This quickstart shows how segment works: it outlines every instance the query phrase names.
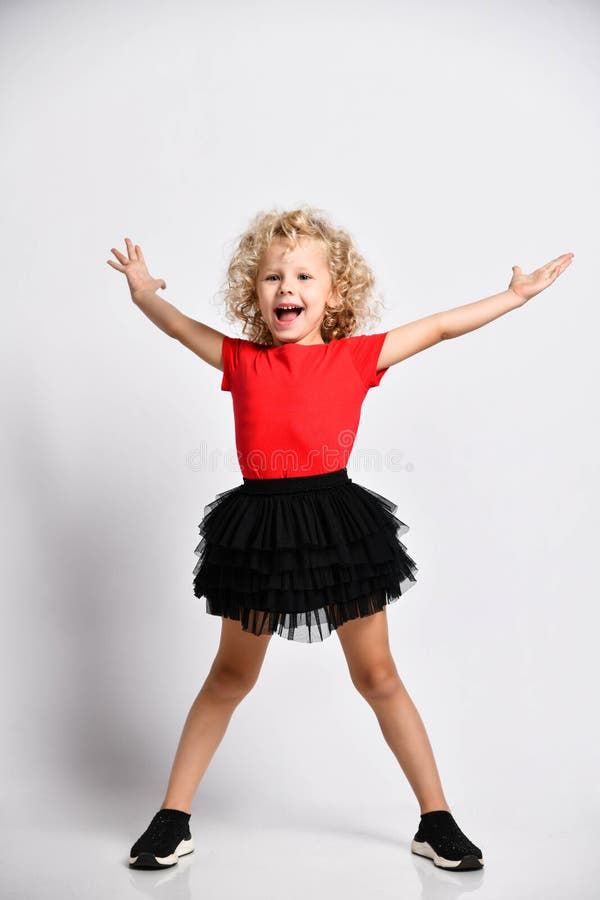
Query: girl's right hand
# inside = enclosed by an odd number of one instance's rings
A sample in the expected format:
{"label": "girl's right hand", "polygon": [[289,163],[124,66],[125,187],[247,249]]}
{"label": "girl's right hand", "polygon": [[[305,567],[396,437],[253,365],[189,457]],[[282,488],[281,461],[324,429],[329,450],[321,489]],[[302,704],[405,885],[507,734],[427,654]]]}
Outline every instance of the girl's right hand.
{"label": "girl's right hand", "polygon": [[118,271],[123,272],[126,276],[132,299],[135,300],[135,295],[142,291],[155,291],[160,288],[166,289],[166,282],[162,279],[155,279],[149,274],[140,245],[133,245],[130,239],[125,238],[128,256],[126,257],[115,248],[111,248],[112,253],[116,256],[120,264],[116,263],[112,260],[107,260],[108,264]]}

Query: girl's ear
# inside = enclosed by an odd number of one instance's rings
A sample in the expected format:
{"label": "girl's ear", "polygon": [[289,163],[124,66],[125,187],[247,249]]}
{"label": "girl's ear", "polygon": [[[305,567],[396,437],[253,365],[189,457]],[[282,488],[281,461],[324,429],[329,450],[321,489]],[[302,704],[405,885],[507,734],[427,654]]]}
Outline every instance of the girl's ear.
{"label": "girl's ear", "polygon": [[336,307],[340,304],[341,300],[337,287],[337,285],[332,286],[328,300],[328,304],[331,306]]}

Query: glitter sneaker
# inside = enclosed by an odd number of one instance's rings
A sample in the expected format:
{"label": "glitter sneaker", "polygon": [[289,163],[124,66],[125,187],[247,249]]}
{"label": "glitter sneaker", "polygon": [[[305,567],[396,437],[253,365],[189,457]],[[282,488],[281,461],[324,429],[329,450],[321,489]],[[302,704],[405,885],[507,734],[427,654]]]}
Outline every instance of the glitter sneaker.
{"label": "glitter sneaker", "polygon": [[193,852],[194,848],[193,841],[189,827],[190,814],[180,810],[165,808],[159,810],[154,816],[147,829],[131,847],[129,858],[129,867],[143,869],[165,868],[177,864],[179,857]]}
{"label": "glitter sneaker", "polygon": [[451,813],[446,810],[434,810],[421,815],[418,829],[411,843],[411,849],[413,853],[432,859],[435,865],[442,868],[455,870],[478,869],[484,867],[482,851],[467,838],[457,824]]}

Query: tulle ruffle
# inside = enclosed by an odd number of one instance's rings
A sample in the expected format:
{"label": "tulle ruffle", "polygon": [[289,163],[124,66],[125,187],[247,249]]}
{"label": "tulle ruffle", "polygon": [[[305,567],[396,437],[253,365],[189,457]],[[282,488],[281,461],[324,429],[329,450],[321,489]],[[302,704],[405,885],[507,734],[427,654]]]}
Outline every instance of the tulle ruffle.
{"label": "tulle ruffle", "polygon": [[[217,494],[215,499],[206,505],[199,527],[201,539],[194,551],[198,558],[193,574],[194,595],[206,598],[206,612],[240,621],[243,629],[257,635],[269,633],[300,642],[321,641],[346,621],[373,614],[398,599],[416,582],[417,566],[399,539],[410,527],[394,515],[398,504],[345,476],[327,487],[312,486],[305,490],[253,492],[244,484]],[[312,476],[310,484],[315,485],[320,476]]]}

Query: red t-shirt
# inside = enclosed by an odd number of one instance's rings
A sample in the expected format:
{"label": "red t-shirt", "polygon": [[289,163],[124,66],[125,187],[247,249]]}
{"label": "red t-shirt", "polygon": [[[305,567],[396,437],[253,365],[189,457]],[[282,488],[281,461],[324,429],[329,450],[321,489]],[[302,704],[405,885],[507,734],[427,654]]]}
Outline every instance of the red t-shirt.
{"label": "red t-shirt", "polygon": [[249,478],[273,478],[320,474],[346,467],[358,428],[362,403],[369,389],[378,385],[387,369],[375,370],[387,331],[378,334],[352,336],[314,345],[288,344],[266,347],[244,339],[225,336],[223,342],[223,371],[221,390],[232,393],[237,453],[242,476]]}

